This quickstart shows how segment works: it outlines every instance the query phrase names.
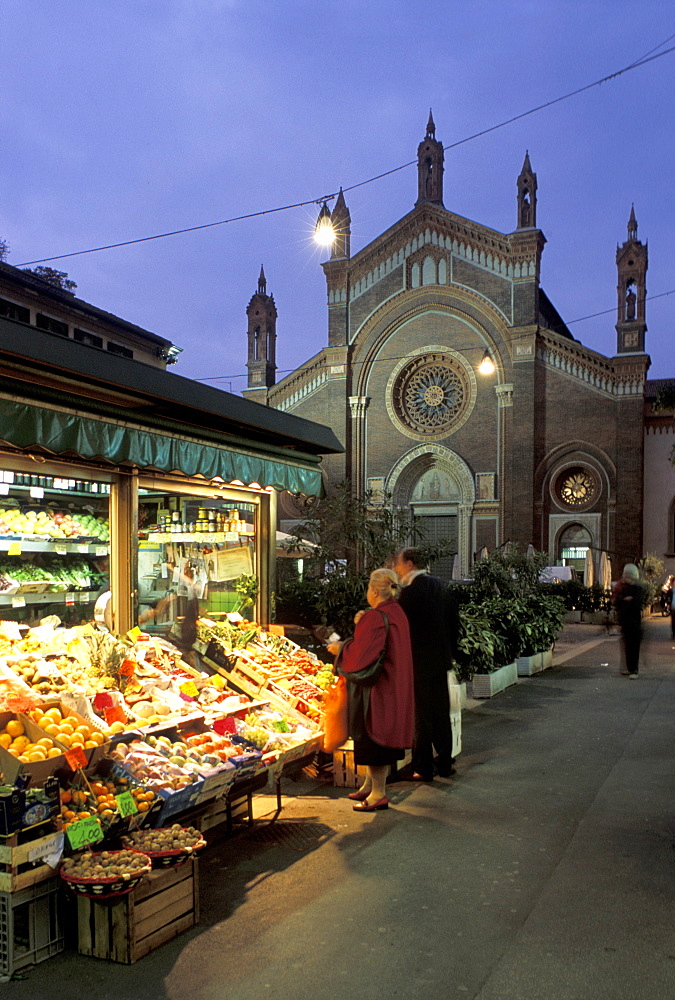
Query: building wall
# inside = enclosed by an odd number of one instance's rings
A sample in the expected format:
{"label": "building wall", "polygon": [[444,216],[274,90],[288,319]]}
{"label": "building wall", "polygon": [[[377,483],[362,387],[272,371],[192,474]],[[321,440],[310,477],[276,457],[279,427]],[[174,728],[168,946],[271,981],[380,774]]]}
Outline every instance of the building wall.
{"label": "building wall", "polygon": [[675,573],[675,547],[673,535],[675,531],[675,466],[672,462],[675,446],[675,420],[671,420],[670,425],[660,422],[645,428],[644,443],[644,469],[645,491],[644,522],[644,550],[657,556],[664,561],[667,573]]}

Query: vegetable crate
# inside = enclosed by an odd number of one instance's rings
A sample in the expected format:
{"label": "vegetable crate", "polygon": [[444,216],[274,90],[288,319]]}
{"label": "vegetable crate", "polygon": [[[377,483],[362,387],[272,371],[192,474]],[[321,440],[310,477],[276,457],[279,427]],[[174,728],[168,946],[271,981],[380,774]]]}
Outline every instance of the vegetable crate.
{"label": "vegetable crate", "polygon": [[177,867],[153,871],[128,895],[113,905],[81,897],[77,899],[78,950],[80,954],[126,964],[131,964],[196,924],[199,918],[199,894],[198,861],[194,858]]}
{"label": "vegetable crate", "polygon": [[[365,767],[354,765],[354,750],[352,741],[348,740],[333,753],[333,766],[334,786],[339,787],[357,788],[361,786],[365,778]],[[410,764],[412,757],[410,750],[406,750],[404,758],[391,765],[388,780],[394,780],[398,771]]]}
{"label": "vegetable crate", "polygon": [[61,906],[60,879],[54,877],[19,892],[8,893],[0,891],[0,973],[9,977],[25,966],[39,963],[62,951],[64,946]]}
{"label": "vegetable crate", "polygon": [[0,893],[12,893],[27,889],[50,878],[55,871],[42,860],[51,853],[57,851],[63,843],[63,834],[58,832],[50,832],[49,835],[19,843],[20,834],[16,834],[0,847]]}

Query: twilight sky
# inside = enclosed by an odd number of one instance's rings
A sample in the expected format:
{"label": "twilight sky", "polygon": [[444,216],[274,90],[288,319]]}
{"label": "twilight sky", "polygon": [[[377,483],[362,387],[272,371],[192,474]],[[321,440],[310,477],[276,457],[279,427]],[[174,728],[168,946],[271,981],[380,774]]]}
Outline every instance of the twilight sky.
{"label": "twilight sky", "polygon": [[[10,265],[190,227],[312,199],[414,160],[432,106],[439,140],[448,145],[624,68],[670,38],[659,52],[675,44],[675,7],[665,0],[473,0],[168,0],[52,1],[1,0],[0,235],[10,244]],[[649,244],[648,296],[647,319],[652,378],[674,377],[675,287],[675,52],[490,134],[445,151],[445,208],[504,233],[516,226],[516,181],[527,148],[538,179],[538,223],[546,237],[541,284],[579,341],[611,356],[616,346],[616,243],[623,242],[633,201],[641,238]],[[278,309],[277,377],[305,362],[327,343],[327,310],[321,252],[310,239],[319,206],[311,206],[50,263],[77,282],[77,296],[177,343],[184,351],[173,371],[239,393],[246,386],[246,306],[256,287],[261,262]],[[414,165],[345,195],[352,219],[352,254],[412,209],[417,194]],[[608,314],[574,323],[606,309]]]}

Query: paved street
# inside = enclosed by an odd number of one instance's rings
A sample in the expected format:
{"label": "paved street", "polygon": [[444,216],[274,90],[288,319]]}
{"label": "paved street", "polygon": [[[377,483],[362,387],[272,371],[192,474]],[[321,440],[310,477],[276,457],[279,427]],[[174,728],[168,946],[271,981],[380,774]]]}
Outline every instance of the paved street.
{"label": "paved street", "polygon": [[[27,979],[5,986],[14,1000],[62,1000],[91,995],[100,1000],[220,1000],[344,1000],[380,998],[456,997],[477,1000],[633,1000],[675,996],[674,813],[675,656],[667,619],[650,618],[639,681],[619,675],[619,639],[594,626],[568,626],[558,644],[553,668],[510,689],[488,702],[474,702],[463,716],[463,749],[455,776],[430,785],[392,784],[390,810],[365,816],[353,812],[344,791],[323,781],[288,783],[283,817],[273,828],[264,823],[232,840],[214,840],[201,862],[202,917],[199,926],[129,968],[65,953],[29,971]],[[261,809],[274,808],[271,796]]]}

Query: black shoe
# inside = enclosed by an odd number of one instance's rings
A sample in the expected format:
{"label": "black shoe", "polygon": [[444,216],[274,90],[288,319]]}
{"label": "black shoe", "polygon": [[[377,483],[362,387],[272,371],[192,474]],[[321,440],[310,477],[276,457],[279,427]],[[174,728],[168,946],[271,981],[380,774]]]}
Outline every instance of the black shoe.
{"label": "black shoe", "polygon": [[435,772],[438,776],[443,778],[447,778],[456,773],[456,768],[452,766],[443,769],[437,768]]}

